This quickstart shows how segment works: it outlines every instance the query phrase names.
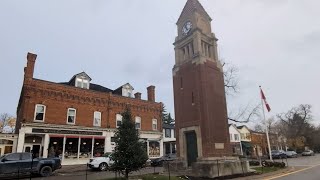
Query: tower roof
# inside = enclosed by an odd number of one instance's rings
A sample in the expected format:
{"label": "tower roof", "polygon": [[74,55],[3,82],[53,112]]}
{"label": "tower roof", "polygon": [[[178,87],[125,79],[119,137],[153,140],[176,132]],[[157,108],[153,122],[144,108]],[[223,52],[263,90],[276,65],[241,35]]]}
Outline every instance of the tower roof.
{"label": "tower roof", "polygon": [[183,17],[191,12],[196,11],[202,15],[206,17],[211,21],[212,20],[208,13],[206,11],[198,0],[187,0],[187,2],[183,9],[182,13],[181,13],[179,18],[177,22],[177,24],[180,20],[182,16]]}

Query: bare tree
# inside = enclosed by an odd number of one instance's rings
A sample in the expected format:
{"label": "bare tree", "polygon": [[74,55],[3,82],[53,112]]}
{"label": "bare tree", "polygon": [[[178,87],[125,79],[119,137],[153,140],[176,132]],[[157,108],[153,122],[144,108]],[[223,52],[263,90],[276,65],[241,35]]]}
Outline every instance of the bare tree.
{"label": "bare tree", "polygon": [[223,60],[221,60],[221,63],[223,68],[224,82],[225,90],[227,95],[229,94],[238,93],[239,91],[239,84],[238,73],[239,71],[237,67],[231,64],[227,63]]}
{"label": "bare tree", "polygon": [[260,118],[260,106],[262,105],[258,104],[253,106],[250,104],[246,104],[248,105],[243,108],[241,108],[239,109],[237,114],[233,116],[234,118],[227,117],[229,118],[227,119],[234,122],[243,123],[248,123],[250,121],[255,120]]}
{"label": "bare tree", "polygon": [[11,131],[9,132],[13,133],[15,129],[15,125],[16,119],[12,116],[7,113],[4,113],[0,114],[0,132],[4,132],[4,128],[6,127],[10,127],[11,129]]}

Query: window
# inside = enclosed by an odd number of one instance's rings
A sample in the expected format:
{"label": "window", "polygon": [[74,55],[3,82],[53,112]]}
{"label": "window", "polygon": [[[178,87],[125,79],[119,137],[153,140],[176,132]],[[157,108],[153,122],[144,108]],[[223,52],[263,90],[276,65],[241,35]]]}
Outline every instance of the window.
{"label": "window", "polygon": [[141,118],[139,117],[135,117],[135,125],[136,129],[141,129]]}
{"label": "window", "polygon": [[153,119],[152,122],[152,130],[157,130],[157,119]]}
{"label": "window", "polygon": [[233,137],[231,133],[230,136],[230,141],[233,140]]}
{"label": "window", "polygon": [[241,139],[245,139],[245,137],[243,133],[241,133]]}
{"label": "window", "polygon": [[18,161],[20,158],[20,153],[12,153],[14,154],[10,154],[5,157],[6,160],[9,161]]}
{"label": "window", "polygon": [[94,114],[94,121],[93,125],[96,126],[100,127],[101,125],[101,112],[95,111]]}
{"label": "window", "polygon": [[75,124],[76,116],[76,109],[72,108],[69,108],[67,114],[67,124]]}
{"label": "window", "polygon": [[87,89],[89,89],[89,81],[85,79],[77,78],[76,81],[76,87]]}
{"label": "window", "polygon": [[39,104],[37,104],[35,108],[35,114],[34,121],[44,121],[45,115],[46,106]]}
{"label": "window", "polygon": [[165,129],[165,137],[170,138],[171,138],[171,129]]}
{"label": "window", "polygon": [[31,153],[22,153],[21,156],[22,161],[23,160],[27,160],[32,159]]}
{"label": "window", "polygon": [[117,127],[121,126],[122,122],[122,115],[118,114],[116,116],[116,127],[119,128]]}
{"label": "window", "polygon": [[234,138],[237,142],[239,139],[239,135],[238,134],[234,134]]}

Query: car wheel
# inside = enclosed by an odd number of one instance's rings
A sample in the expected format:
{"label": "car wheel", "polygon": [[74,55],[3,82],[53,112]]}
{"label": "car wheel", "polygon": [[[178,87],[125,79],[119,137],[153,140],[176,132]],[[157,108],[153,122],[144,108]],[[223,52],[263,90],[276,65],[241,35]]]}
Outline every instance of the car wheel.
{"label": "car wheel", "polygon": [[107,163],[101,163],[99,166],[99,170],[102,171],[106,171],[108,167]]}
{"label": "car wheel", "polygon": [[52,173],[52,168],[49,166],[43,166],[40,171],[40,175],[43,177],[47,177],[51,175]]}

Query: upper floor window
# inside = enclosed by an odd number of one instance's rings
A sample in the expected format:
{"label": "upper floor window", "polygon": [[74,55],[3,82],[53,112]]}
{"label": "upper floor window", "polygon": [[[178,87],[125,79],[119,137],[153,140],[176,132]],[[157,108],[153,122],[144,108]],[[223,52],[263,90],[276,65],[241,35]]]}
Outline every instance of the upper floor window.
{"label": "upper floor window", "polygon": [[165,137],[170,138],[171,138],[171,129],[165,129]]}
{"label": "upper floor window", "polygon": [[37,121],[44,121],[45,117],[45,113],[46,107],[45,105],[37,104],[35,107],[35,111],[34,120]]}
{"label": "upper floor window", "polygon": [[241,139],[245,139],[245,137],[243,133],[241,133]]}
{"label": "upper floor window", "polygon": [[96,126],[100,127],[101,125],[101,112],[95,111],[94,114],[94,120],[93,125]]}
{"label": "upper floor window", "polygon": [[84,88],[85,89],[89,89],[89,81],[85,79],[79,78],[77,78],[76,81],[75,85],[76,83],[76,87]]}
{"label": "upper floor window", "polygon": [[135,117],[135,125],[136,129],[141,129],[141,117]]}
{"label": "upper floor window", "polygon": [[237,142],[239,139],[239,135],[238,134],[234,134],[234,138]]}
{"label": "upper floor window", "polygon": [[233,137],[231,133],[230,136],[230,140],[233,140]]}
{"label": "upper floor window", "polygon": [[116,116],[116,126],[117,128],[121,126],[122,122],[122,115],[118,114]]}
{"label": "upper floor window", "polygon": [[68,108],[67,117],[67,124],[75,124],[76,116],[76,109],[72,108]]}
{"label": "upper floor window", "polygon": [[157,130],[157,119],[153,119],[152,122],[152,130]]}

